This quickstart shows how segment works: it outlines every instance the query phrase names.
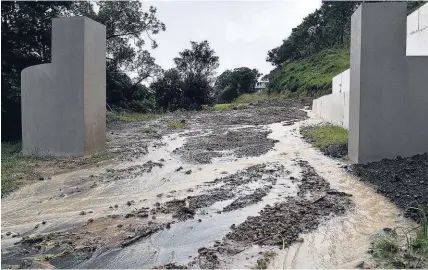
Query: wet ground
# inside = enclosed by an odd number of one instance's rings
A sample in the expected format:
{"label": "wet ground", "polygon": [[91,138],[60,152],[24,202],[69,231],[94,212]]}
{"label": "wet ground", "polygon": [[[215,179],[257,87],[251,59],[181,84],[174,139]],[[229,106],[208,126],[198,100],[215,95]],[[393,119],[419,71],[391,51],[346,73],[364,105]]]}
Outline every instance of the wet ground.
{"label": "wet ground", "polygon": [[[394,205],[342,168],[346,164],[323,155],[302,140],[299,130],[302,126],[321,122],[308,115],[304,108],[306,100],[292,101],[273,101],[249,105],[246,109],[238,110],[191,112],[180,112],[147,122],[117,124],[109,128],[108,138],[109,152],[115,156],[114,161],[104,165],[54,176],[50,179],[23,187],[2,200],[2,267],[111,268],[253,268],[267,251],[277,253],[268,265],[275,268],[340,268],[353,267],[370,258],[366,252],[370,243],[370,236],[386,227],[412,225]],[[184,123],[184,129],[167,128],[170,122]]]}
{"label": "wet ground", "polygon": [[404,158],[399,157],[395,159],[386,159],[380,162],[373,162],[363,165],[357,164],[349,167],[349,171],[357,175],[363,181],[374,186],[379,193],[385,196],[405,211],[405,215],[418,221],[422,216],[421,210],[428,214],[428,153],[417,155],[412,157]]}

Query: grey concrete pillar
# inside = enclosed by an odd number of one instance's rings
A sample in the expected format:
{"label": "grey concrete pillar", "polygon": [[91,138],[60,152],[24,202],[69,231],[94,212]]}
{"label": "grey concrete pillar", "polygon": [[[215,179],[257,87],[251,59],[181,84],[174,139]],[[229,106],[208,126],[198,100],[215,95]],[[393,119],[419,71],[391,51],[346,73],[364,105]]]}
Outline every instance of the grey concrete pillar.
{"label": "grey concrete pillar", "polygon": [[105,26],[85,17],[53,18],[52,27],[52,63],[34,66],[24,69],[21,74],[22,128],[22,136],[23,154],[30,155],[80,156],[100,151],[106,148],[106,34]]}
{"label": "grey concrete pillar", "polygon": [[359,163],[364,163],[399,156],[409,156],[421,153],[428,152],[428,56],[406,56],[406,2],[389,2],[387,3],[363,3],[352,16],[351,27],[351,75],[349,129],[348,154],[351,161]]}

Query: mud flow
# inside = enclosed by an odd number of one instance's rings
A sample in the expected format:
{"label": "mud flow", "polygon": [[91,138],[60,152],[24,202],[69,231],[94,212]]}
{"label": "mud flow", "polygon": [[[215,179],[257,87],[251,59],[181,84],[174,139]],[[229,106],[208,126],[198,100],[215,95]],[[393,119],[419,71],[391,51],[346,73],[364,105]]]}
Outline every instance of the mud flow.
{"label": "mud flow", "polygon": [[[48,180],[24,187],[2,200],[2,268],[241,268],[252,268],[269,253],[274,254],[269,261],[269,268],[346,268],[366,259],[371,235],[386,227],[411,225],[395,206],[343,169],[344,161],[332,159],[323,155],[302,140],[299,130],[302,126],[321,122],[304,111],[306,101],[302,100],[261,102],[239,110],[188,112],[175,113],[156,120],[138,123],[123,123],[109,127],[108,140],[109,150],[115,157],[113,162],[101,166],[54,176]],[[185,123],[183,129],[167,128],[171,121]]]}

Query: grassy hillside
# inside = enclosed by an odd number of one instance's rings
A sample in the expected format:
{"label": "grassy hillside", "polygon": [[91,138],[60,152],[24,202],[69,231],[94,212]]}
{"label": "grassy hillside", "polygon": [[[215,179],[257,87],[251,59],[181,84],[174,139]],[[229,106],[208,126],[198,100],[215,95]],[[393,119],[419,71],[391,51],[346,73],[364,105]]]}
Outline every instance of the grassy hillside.
{"label": "grassy hillside", "polygon": [[283,67],[272,71],[269,76],[270,77],[269,90],[272,92],[282,92],[291,96],[312,96],[317,97],[331,92],[331,81],[334,76],[349,68],[349,63],[350,59],[349,54],[349,48],[342,48],[338,49],[326,49],[315,55],[304,59],[295,60],[285,64]]}

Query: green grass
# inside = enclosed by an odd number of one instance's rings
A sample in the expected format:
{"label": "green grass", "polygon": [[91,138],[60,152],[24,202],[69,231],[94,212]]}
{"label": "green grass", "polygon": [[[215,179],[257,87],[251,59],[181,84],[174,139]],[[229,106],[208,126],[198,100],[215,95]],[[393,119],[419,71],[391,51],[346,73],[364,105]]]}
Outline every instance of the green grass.
{"label": "green grass", "polygon": [[389,233],[384,233],[376,235],[373,244],[372,242],[373,254],[372,252],[374,258],[380,267],[385,268],[428,268],[428,221],[425,212],[421,211],[421,219],[417,227],[409,230],[405,230],[400,228],[396,228]]}
{"label": "green grass", "polygon": [[262,101],[276,99],[274,100],[281,99],[287,99],[288,97],[286,94],[282,93],[272,93],[270,94],[266,92],[263,92],[259,94],[242,94],[231,103],[217,104],[215,105],[213,109],[219,111],[230,109],[237,110],[243,109],[247,108],[247,104],[252,103],[256,103]]}
{"label": "green grass", "polygon": [[320,126],[316,126],[304,128],[302,131],[304,137],[308,138],[315,146],[321,149],[324,149],[332,145],[347,144],[348,140],[348,134],[347,130],[339,126],[329,125],[324,125]]}
{"label": "green grass", "polygon": [[97,153],[91,156],[90,158],[90,162],[92,163],[96,163],[108,160],[109,160],[114,157],[113,156],[111,153],[105,151],[103,152]]}
{"label": "green grass", "polygon": [[[75,164],[70,168],[73,169],[111,159],[114,156],[108,152],[101,152],[85,158],[60,157],[44,156],[46,157],[28,156],[23,156],[21,153],[21,142],[9,143],[5,143],[1,142],[1,195],[2,197],[24,185],[38,180],[41,175],[36,171],[41,168],[47,167],[51,168],[55,171],[61,171],[60,164],[66,162],[70,164]],[[80,162],[73,163],[73,159],[77,160]]]}
{"label": "green grass", "polygon": [[339,49],[326,49],[313,56],[303,59],[292,61],[277,69],[271,72],[271,77],[269,85],[271,91],[285,93],[291,97],[313,96],[314,97],[322,96],[331,92],[331,84],[332,78],[350,67],[350,57],[349,48],[341,48]]}
{"label": "green grass", "polygon": [[21,155],[21,143],[3,143],[2,141],[1,146],[1,195],[2,197],[7,194],[16,189],[22,184],[22,179],[31,169],[26,158]]}
{"label": "green grass", "polygon": [[227,104],[227,103],[225,104],[215,104],[214,109],[215,110],[220,111],[224,110],[229,109],[230,106],[232,106],[232,104]]}
{"label": "green grass", "polygon": [[173,129],[183,129],[185,127],[184,123],[178,122],[170,122],[167,124],[168,128]]}
{"label": "green grass", "polygon": [[153,114],[155,113],[146,113],[126,112],[114,112],[108,111],[106,117],[107,115],[107,123],[118,122],[134,122],[145,121],[153,119],[159,118],[165,115],[166,114],[159,113]]}

